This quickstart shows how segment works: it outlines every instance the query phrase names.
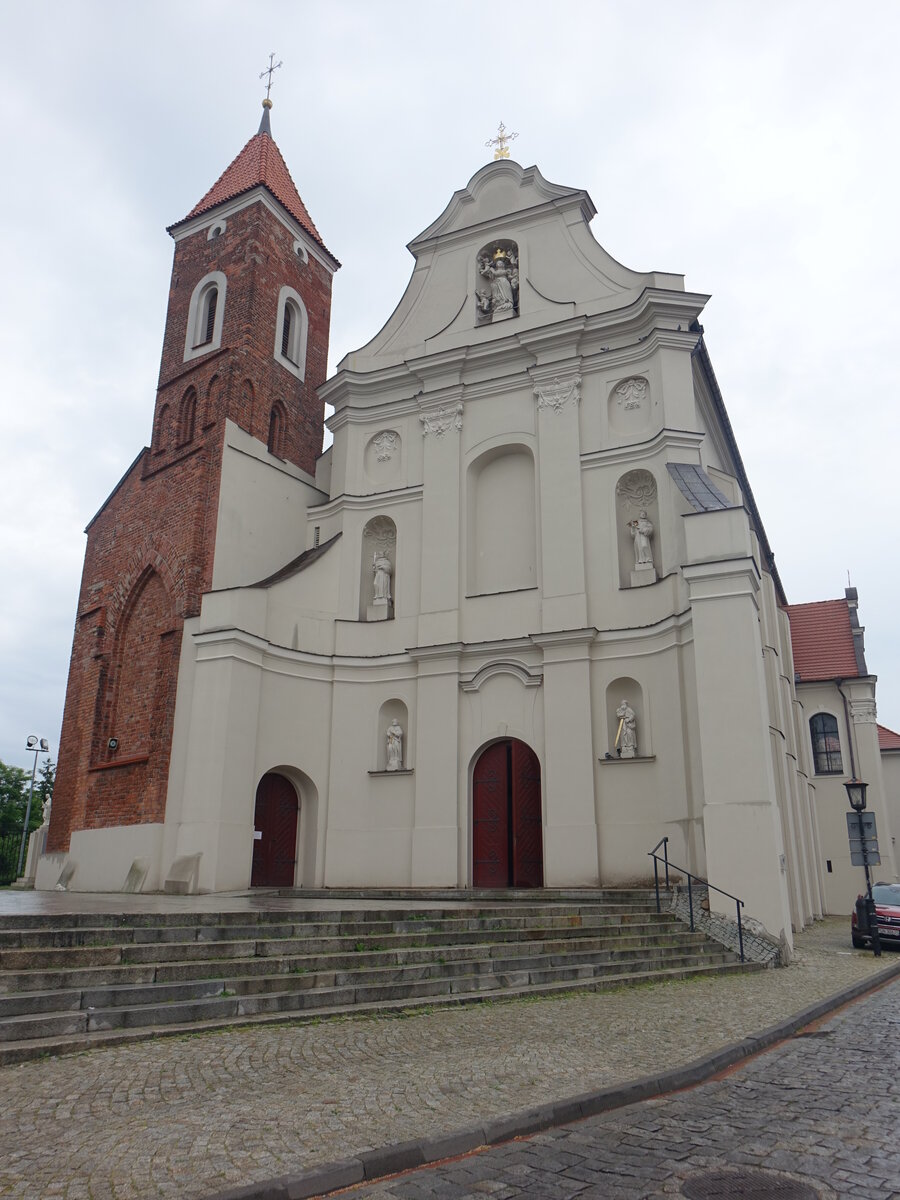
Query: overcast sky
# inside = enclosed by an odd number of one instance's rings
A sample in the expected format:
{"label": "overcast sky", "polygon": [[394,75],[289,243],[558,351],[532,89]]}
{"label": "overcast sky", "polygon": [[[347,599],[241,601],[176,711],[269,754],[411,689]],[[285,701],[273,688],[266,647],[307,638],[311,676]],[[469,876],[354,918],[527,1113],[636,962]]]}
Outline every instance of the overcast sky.
{"label": "overcast sky", "polygon": [[900,38],[900,4],[785,0],[604,0],[457,2],[162,0],[144,3],[0,0],[0,264],[0,760],[29,766],[25,735],[47,736],[57,752],[86,524],[149,437],[173,247],[164,227],[185,216],[257,128],[263,91],[258,76],[273,49],[285,65],[274,75],[272,131],[323,239],[344,265],[335,280],[330,363],[369,339],[392,311],[413,266],[405,244],[440,214],[451,194],[491,157],[484,145],[501,120],[518,133],[512,156],[559,184],[587,188],[598,208],[593,233],[612,255],[633,269],[683,272],[688,289],[712,294],[703,318],[708,345],[789,599],[798,602],[843,596],[848,569],[859,591],[869,667],[878,676],[879,720],[900,730],[900,624],[897,619],[898,462],[895,408],[900,389],[900,290],[897,45]]}

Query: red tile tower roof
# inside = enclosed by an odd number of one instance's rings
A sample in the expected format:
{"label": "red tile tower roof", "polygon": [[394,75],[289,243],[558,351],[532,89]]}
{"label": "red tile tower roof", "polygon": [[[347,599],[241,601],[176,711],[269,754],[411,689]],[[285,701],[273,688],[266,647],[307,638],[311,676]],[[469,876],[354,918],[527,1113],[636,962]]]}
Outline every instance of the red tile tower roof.
{"label": "red tile tower roof", "polygon": [[790,622],[795,672],[801,681],[848,678],[860,676],[851,626],[850,609],[847,601],[842,599],[791,605],[786,606]]}
{"label": "red tile tower roof", "polygon": [[878,737],[880,750],[900,750],[900,735],[884,726],[877,724]]}
{"label": "red tile tower roof", "polygon": [[316,241],[323,249],[327,250],[298,192],[285,162],[271,134],[266,110],[259,130],[248,142],[215,183],[184,219],[189,220],[258,186],[264,186]]}

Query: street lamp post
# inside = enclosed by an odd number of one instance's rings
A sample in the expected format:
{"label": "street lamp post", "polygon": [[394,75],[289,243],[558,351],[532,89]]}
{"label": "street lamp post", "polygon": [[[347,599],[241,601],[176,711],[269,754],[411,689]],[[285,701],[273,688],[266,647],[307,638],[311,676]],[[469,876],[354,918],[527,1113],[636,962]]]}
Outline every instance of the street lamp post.
{"label": "street lamp post", "polygon": [[26,744],[26,749],[34,753],[33,767],[20,848],[17,872],[17,876],[21,877],[28,834],[33,797],[37,760],[39,753],[49,754],[49,741],[45,738],[39,738],[34,735],[29,735]]}
{"label": "street lamp post", "polygon": [[875,902],[873,897],[867,843],[864,830],[862,813],[866,806],[867,783],[853,778],[845,783],[850,805],[857,817],[858,834],[863,858],[867,892],[865,902],[866,921],[871,939],[873,954],[879,958],[882,952],[879,934]]}

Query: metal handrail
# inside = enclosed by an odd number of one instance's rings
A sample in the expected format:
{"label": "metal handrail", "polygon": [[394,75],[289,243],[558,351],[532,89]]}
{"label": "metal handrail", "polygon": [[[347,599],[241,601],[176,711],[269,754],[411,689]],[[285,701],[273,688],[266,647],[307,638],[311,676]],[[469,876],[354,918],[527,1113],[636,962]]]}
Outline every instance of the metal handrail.
{"label": "metal handrail", "polygon": [[[737,897],[709,883],[709,881],[693,874],[685,868],[671,862],[668,858],[667,844],[669,839],[666,835],[648,854],[654,860],[654,877],[657,913],[661,913],[659,878],[659,863],[663,861],[665,874],[665,888],[670,890],[669,871],[670,865],[677,871],[687,876],[688,882],[689,914],[691,932],[695,931],[692,888],[693,881],[734,901],[736,906],[740,959],[741,963],[745,962],[744,953],[741,909],[745,903]],[[663,849],[663,855],[656,854],[661,845]]]}

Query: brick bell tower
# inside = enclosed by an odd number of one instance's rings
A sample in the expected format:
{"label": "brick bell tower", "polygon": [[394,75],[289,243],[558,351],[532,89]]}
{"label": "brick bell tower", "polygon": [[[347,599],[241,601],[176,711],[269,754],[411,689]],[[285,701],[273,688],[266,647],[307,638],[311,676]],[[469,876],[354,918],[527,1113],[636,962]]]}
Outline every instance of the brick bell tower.
{"label": "brick bell tower", "polygon": [[269,453],[313,474],[322,447],[324,406],[316,391],[326,378],[332,277],[339,264],[325,247],[271,135],[269,99],[264,100],[260,128],[189,215],[169,228],[175,247],[151,445],[144,448],[89,525],[69,674],[47,853],[67,852],[74,832],[163,822],[183,622],[199,613],[201,595],[211,587],[226,418],[265,444]]}

